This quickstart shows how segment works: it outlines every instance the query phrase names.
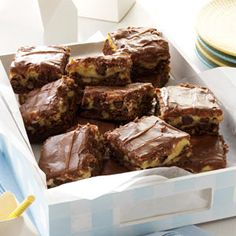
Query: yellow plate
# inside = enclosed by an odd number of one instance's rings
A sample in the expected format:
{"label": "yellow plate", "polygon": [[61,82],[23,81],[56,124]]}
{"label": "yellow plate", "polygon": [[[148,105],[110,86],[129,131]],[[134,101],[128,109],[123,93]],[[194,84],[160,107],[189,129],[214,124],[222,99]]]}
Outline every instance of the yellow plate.
{"label": "yellow plate", "polygon": [[226,66],[233,67],[234,65],[230,63],[224,61],[218,58],[211,54],[202,47],[198,41],[196,41],[196,46],[198,50],[199,50],[202,55],[210,61],[219,66]]}
{"label": "yellow plate", "polygon": [[199,35],[205,42],[216,49],[229,55],[236,56],[236,0],[213,0],[203,7],[200,11],[197,18],[197,23],[196,28]]}

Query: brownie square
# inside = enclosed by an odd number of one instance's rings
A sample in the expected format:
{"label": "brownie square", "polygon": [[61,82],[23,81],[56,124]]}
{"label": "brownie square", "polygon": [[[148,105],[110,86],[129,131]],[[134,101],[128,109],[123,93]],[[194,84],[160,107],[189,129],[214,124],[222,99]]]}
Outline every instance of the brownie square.
{"label": "brownie square", "polygon": [[16,94],[26,93],[36,88],[39,88],[48,83],[56,80],[62,77],[65,73],[65,68],[69,58],[70,54],[70,50],[68,47],[52,46],[39,46],[37,47],[23,47],[19,48],[12,63],[10,67],[10,81],[14,91]]}
{"label": "brownie square", "polygon": [[122,86],[131,83],[130,75],[132,63],[131,58],[126,54],[113,54],[115,55],[99,56],[88,57],[82,58],[78,58],[72,59],[66,68],[67,72],[70,77],[75,79],[75,80],[79,86],[83,87],[87,85],[94,86],[100,85],[101,86]]}
{"label": "brownie square", "polygon": [[20,110],[24,121],[25,126],[31,142],[39,142],[46,139],[49,136],[58,134],[63,132],[67,129],[73,124],[77,110],[77,86],[73,80],[65,76],[58,80],[43,86],[42,88],[33,90],[28,94],[26,99],[24,103],[20,106]]}
{"label": "brownie square", "polygon": [[215,136],[207,135],[203,135],[205,136],[192,136],[191,138],[192,150],[192,156],[188,158],[183,158],[174,165],[176,165],[182,168],[194,173],[198,173],[208,171],[224,168],[226,167],[227,160],[226,159],[226,155],[228,151],[228,147],[225,142],[222,136],[221,135]]}
{"label": "brownie square", "polygon": [[184,157],[189,157],[191,154],[190,139],[190,135],[171,126],[155,116],[150,116],[148,117],[143,117],[118,128],[112,131],[105,133],[105,139],[111,156],[119,160],[123,165],[132,170],[149,168],[172,164]]}
{"label": "brownie square", "polygon": [[193,135],[198,135],[207,134],[216,135],[218,134],[219,124],[223,119],[223,113],[213,93],[209,89],[195,85],[189,84],[179,84],[181,85],[164,87],[156,90],[158,102],[157,113],[161,119],[165,120],[168,123],[176,127]]}
{"label": "brownie square", "polygon": [[106,55],[115,53],[119,52],[126,53],[130,55],[133,63],[132,70],[132,82],[151,82],[154,86],[158,87],[162,87],[168,82],[169,76],[169,64],[170,58],[168,42],[163,38],[160,32],[153,28],[135,27],[127,27],[129,28],[119,29],[111,33],[108,33],[108,35],[104,45],[103,52]]}
{"label": "brownie square", "polygon": [[47,179],[47,183],[49,187],[53,187],[65,183],[82,179],[91,177],[99,174],[102,166],[102,162],[104,153],[103,141],[101,136],[98,130],[97,126],[88,124],[83,126],[79,125],[72,131],[59,135],[48,138],[45,142],[42,148],[39,163],[40,168],[45,172]]}
{"label": "brownie square", "polygon": [[84,117],[95,119],[107,120],[122,121],[129,121],[141,116],[149,112],[152,108],[152,103],[154,96],[154,90],[153,86],[149,83],[135,83],[120,87],[95,86],[97,87],[87,86],[84,91],[84,95],[82,101],[82,107],[83,111],[80,115]]}

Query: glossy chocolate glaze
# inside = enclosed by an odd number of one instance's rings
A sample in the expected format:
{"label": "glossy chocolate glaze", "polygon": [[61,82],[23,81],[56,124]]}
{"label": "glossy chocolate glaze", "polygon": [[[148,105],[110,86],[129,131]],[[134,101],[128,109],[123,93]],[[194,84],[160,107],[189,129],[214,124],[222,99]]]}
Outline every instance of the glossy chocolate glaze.
{"label": "glossy chocolate glaze", "polygon": [[101,163],[103,156],[103,148],[102,148],[100,135],[96,126],[87,124],[89,125],[78,126],[75,130],[59,135],[48,138],[45,142],[42,148],[41,155],[39,162],[39,166],[45,173],[47,177],[47,180],[55,178],[59,178],[63,181],[70,181],[78,179],[80,176],[82,177],[83,172],[89,172],[92,176],[98,173],[101,167]]}
{"label": "glossy chocolate glaze", "polygon": [[77,109],[77,94],[76,96],[77,87],[73,79],[71,79],[65,76],[60,79],[43,86],[42,88],[36,89],[32,91],[27,94],[23,104],[19,107],[22,115],[27,132],[31,141],[34,142],[39,142],[44,141],[47,137],[61,133],[65,131],[73,124]]}
{"label": "glossy chocolate glaze", "polygon": [[48,84],[39,89],[36,89],[28,93],[27,98],[23,104],[20,108],[23,117],[27,116],[27,114],[34,113],[36,114],[43,113],[42,115],[48,116],[59,113],[57,109],[55,109],[60,101],[65,95],[66,97],[66,87],[69,86],[76,87],[73,80],[68,77],[63,77],[63,78]]}
{"label": "glossy chocolate glaze", "polygon": [[39,88],[48,83],[54,81],[58,79],[65,74],[65,68],[69,58],[70,54],[70,49],[66,47],[54,46],[40,46],[36,47],[22,47],[16,52],[15,58],[11,64],[10,71],[10,81],[15,93],[21,94],[26,93],[36,88]]}
{"label": "glossy chocolate glaze", "polygon": [[[169,60],[170,57],[169,52],[168,42],[164,39],[162,37],[160,32],[153,28],[135,27],[129,27],[124,29],[119,29],[116,31],[109,34],[113,42],[117,48],[116,52],[117,51],[125,52],[130,54],[134,64],[139,63],[137,64],[142,64],[142,62],[153,62],[157,63],[164,60]],[[104,49],[104,53],[107,54],[105,48]]]}
{"label": "glossy chocolate glaze", "polygon": [[[129,156],[129,158],[134,160],[135,162],[140,163],[146,160],[151,160],[156,158],[167,157],[172,151],[174,145],[178,143],[181,139],[185,139],[189,140],[191,138],[187,133],[180,131],[164,122],[164,121],[155,116],[150,116],[148,117],[142,117],[141,119],[131,122],[112,131],[105,134],[106,140],[114,147],[119,150],[125,155]],[[162,162],[162,160],[159,161]]]}
{"label": "glossy chocolate glaze", "polygon": [[181,167],[194,173],[197,173],[202,172],[203,168],[208,166],[210,169],[208,170],[213,170],[222,168],[226,167],[226,155],[228,151],[228,147],[225,143],[224,139],[221,135],[217,136],[214,136],[207,135],[203,136],[195,136],[191,137],[192,150],[193,154],[191,157],[187,158],[182,158],[177,165]]}
{"label": "glossy chocolate glaze", "polygon": [[157,96],[159,101],[160,111],[161,116],[165,118],[172,117],[181,116],[191,114],[189,115],[210,116],[219,116],[223,114],[215,97],[211,91],[207,88],[201,87],[196,85],[188,84],[179,84],[181,85],[164,87],[160,89],[157,89]]}
{"label": "glossy chocolate glaze", "polygon": [[64,73],[64,69],[62,63],[64,56],[68,56],[69,58],[70,52],[69,48],[65,47],[55,46],[38,46],[36,47],[23,47],[19,48],[15,56],[15,60],[12,62],[10,71],[11,70],[13,72],[23,74],[27,71],[30,66],[42,65],[49,65],[50,67],[54,67],[58,69],[62,73]]}

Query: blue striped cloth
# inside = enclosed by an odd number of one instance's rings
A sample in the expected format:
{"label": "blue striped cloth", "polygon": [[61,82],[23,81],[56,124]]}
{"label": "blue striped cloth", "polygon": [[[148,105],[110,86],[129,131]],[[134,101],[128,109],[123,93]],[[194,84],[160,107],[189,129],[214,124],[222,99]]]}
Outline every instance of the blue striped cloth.
{"label": "blue striped cloth", "polygon": [[8,162],[9,160],[5,152],[3,152],[4,149],[1,137],[0,139],[0,184],[1,188],[0,189],[0,193],[7,191],[9,191],[13,193],[16,197],[19,202],[21,202],[23,199],[23,195],[22,197],[21,191],[18,186],[17,182],[14,175],[12,174],[14,173],[11,168]]}
{"label": "blue striped cloth", "polygon": [[[36,196],[36,200],[32,206],[26,212],[33,224],[34,224],[41,234],[47,236],[49,231],[45,222],[47,215],[45,215],[47,211],[47,206],[44,198],[42,194],[38,189],[37,185],[32,177],[32,172],[31,167],[27,161],[23,159],[23,154],[13,146],[9,141],[7,146],[6,144],[6,140],[0,132],[0,175],[1,191],[8,191],[13,193],[17,197],[18,202],[22,202],[28,194],[32,194]],[[27,184],[25,189],[23,189],[23,183]]]}

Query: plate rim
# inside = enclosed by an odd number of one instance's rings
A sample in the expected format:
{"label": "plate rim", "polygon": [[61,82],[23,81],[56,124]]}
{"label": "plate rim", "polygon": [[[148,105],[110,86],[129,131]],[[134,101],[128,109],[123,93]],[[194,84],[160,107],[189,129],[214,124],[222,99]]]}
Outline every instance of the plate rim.
{"label": "plate rim", "polygon": [[201,35],[197,35],[197,39],[201,46],[211,53],[215,56],[219,57],[221,59],[231,63],[235,64],[236,67],[236,56],[234,60],[234,58],[231,57],[233,56],[228,57],[229,55],[224,53],[224,54],[218,50],[211,46],[206,43],[200,36]]}
{"label": "plate rim", "polygon": [[[236,49],[235,51],[231,51],[223,47],[213,43],[211,39],[210,39],[205,35],[204,35],[199,31],[201,31],[199,25],[199,19],[201,18],[204,11],[211,6],[219,3],[219,0],[214,0],[205,4],[200,10],[197,16],[196,25],[196,31],[197,33],[207,44],[216,49],[219,51],[231,56],[236,56]],[[229,4],[230,3],[226,0],[227,1],[223,1],[227,4]]]}

